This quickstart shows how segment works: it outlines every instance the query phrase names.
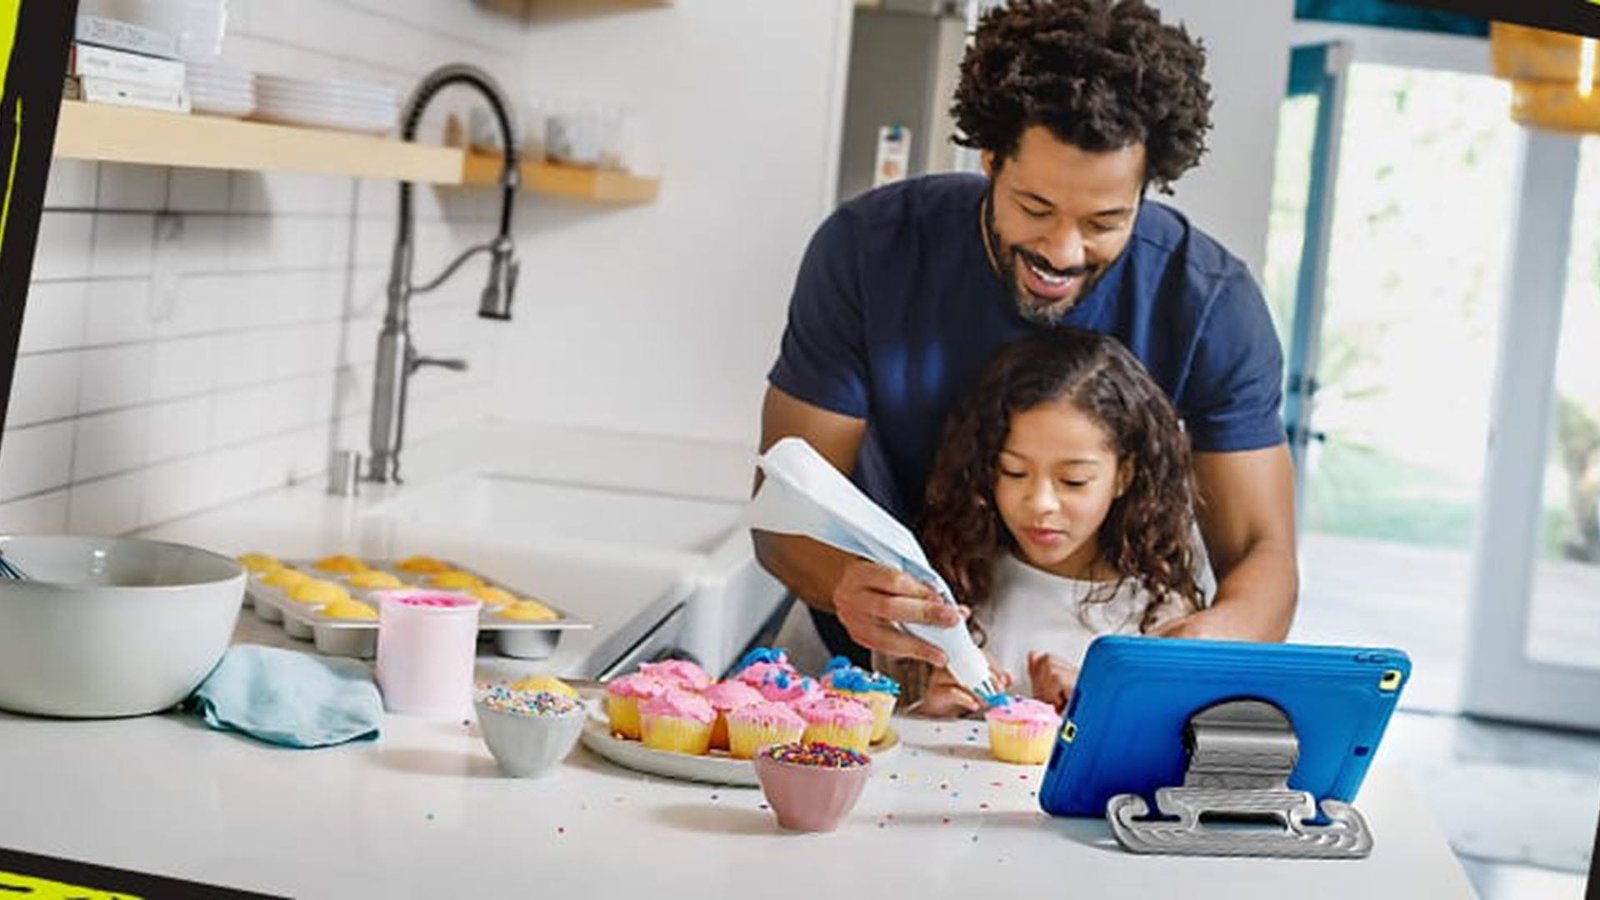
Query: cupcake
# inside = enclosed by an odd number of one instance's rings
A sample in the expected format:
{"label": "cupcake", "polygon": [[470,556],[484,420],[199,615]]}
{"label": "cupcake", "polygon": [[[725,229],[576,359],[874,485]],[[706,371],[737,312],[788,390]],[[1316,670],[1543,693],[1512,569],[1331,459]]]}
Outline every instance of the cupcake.
{"label": "cupcake", "polygon": [[482,578],[462,570],[448,570],[431,575],[427,580],[428,584],[437,588],[449,590],[462,590],[483,586]]}
{"label": "cupcake", "polygon": [[985,717],[989,725],[990,752],[995,759],[1005,762],[1034,765],[1047,762],[1055,742],[1056,731],[1060,724],[1060,719],[1053,705],[1033,699],[1013,696],[988,711]]}
{"label": "cupcake", "polygon": [[639,739],[641,735],[640,703],[666,692],[671,687],[665,681],[633,673],[610,681],[606,687],[605,698],[606,710],[612,732],[624,738]]}
{"label": "cupcake", "polygon": [[516,603],[517,599],[514,594],[502,588],[484,585],[468,588],[468,593],[482,602],[485,608],[492,609],[499,609]]}
{"label": "cupcake", "polygon": [[764,793],[782,828],[802,832],[833,832],[858,800],[871,771],[871,761],[865,754],[842,748],[814,743],[791,743],[767,746],[754,759],[754,768]]}
{"label": "cupcake", "polygon": [[715,710],[708,701],[696,694],[676,688],[670,688],[658,696],[640,702],[641,739],[644,745],[653,749],[699,756],[708,753],[712,728],[716,718]]}
{"label": "cupcake", "polygon": [[352,600],[349,593],[341,586],[334,582],[320,579],[308,578],[293,586],[289,592],[290,599],[296,602],[311,605],[321,605]]}
{"label": "cupcake", "polygon": [[807,743],[821,743],[863,752],[869,748],[874,718],[872,711],[857,701],[836,697],[824,696],[794,704],[794,710],[807,722],[802,740]]}
{"label": "cupcake", "polygon": [[401,571],[416,574],[434,574],[446,571],[450,568],[447,564],[433,557],[424,555],[411,555],[397,562],[394,567]]}
{"label": "cupcake", "polygon": [[664,662],[639,664],[638,669],[640,673],[656,677],[692,692],[701,692],[712,684],[712,679],[698,664],[687,660],[669,660]]}
{"label": "cupcake", "polygon": [[378,612],[368,604],[352,599],[336,599],[325,604],[320,611],[322,616],[336,619],[374,621],[378,620]]}
{"label": "cupcake", "polygon": [[399,589],[406,586],[396,575],[382,571],[369,569],[352,573],[346,577],[346,582],[353,587],[365,590],[386,590]]}
{"label": "cupcake", "polygon": [[806,729],[806,720],[786,704],[762,700],[741,706],[727,713],[728,744],[731,756],[741,759],[753,758],[762,748],[775,744],[793,743],[801,739]]}
{"label": "cupcake", "polygon": [[282,567],[270,571],[261,577],[261,582],[288,592],[298,585],[306,581],[311,580],[309,576],[298,570],[287,567]]}
{"label": "cupcake", "polygon": [[322,571],[341,574],[350,574],[366,570],[367,566],[355,557],[343,554],[337,554],[318,559],[313,563],[313,567]]}
{"label": "cupcake", "polygon": [[495,610],[496,614],[506,618],[524,621],[554,621],[560,618],[559,614],[543,604],[533,600],[520,600]]}
{"label": "cupcake", "polygon": [[754,686],[766,700],[785,703],[793,705],[823,697],[822,689],[815,680],[797,673],[781,671],[769,671],[764,679]]}
{"label": "cupcake", "polygon": [[729,680],[710,685],[698,692],[711,704],[718,714],[711,737],[711,750],[729,750],[729,729],[728,714],[735,709],[755,703],[763,702],[763,697],[756,689],[741,682]]}
{"label": "cupcake", "polygon": [[900,692],[900,685],[885,674],[868,672],[852,664],[843,656],[831,659],[820,680],[827,694],[853,700],[867,706],[875,714],[871,740],[874,744],[884,738]]}
{"label": "cupcake", "polygon": [[494,758],[506,774],[515,777],[536,777],[547,773],[571,751],[583,727],[584,717],[582,702],[558,693],[543,691],[525,691],[503,685],[479,685],[476,692],[475,705],[481,733]]}
{"label": "cupcake", "polygon": [[282,563],[274,557],[263,553],[255,552],[248,552],[237,556],[237,561],[249,571],[255,573],[264,574],[282,567]]}
{"label": "cupcake", "polygon": [[579,694],[575,689],[563,681],[553,676],[545,675],[533,675],[508,684],[510,690],[534,693],[542,692],[556,694],[575,700],[579,699]]}
{"label": "cupcake", "polygon": [[757,687],[769,676],[777,673],[798,674],[797,669],[789,663],[786,652],[780,648],[756,647],[746,653],[734,667],[734,678]]}

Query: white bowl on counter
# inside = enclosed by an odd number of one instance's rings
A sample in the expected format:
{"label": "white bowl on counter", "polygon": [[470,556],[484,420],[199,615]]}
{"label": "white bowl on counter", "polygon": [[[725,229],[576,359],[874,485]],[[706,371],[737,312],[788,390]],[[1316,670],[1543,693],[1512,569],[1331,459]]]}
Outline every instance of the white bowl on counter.
{"label": "white bowl on counter", "polygon": [[246,573],[233,559],[192,546],[147,540],[66,536],[0,536],[0,551],[29,577],[25,580],[0,579],[0,707],[14,712],[76,718],[128,716],[162,711],[184,700],[212,669],[228,646],[241,605]]}

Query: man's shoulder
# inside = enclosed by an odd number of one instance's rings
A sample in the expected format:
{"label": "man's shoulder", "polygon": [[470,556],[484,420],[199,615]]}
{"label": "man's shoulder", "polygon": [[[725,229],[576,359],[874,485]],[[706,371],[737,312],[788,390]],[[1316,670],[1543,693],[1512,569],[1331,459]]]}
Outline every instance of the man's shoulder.
{"label": "man's shoulder", "polygon": [[1194,224],[1178,210],[1160,202],[1147,200],[1141,206],[1133,237],[1139,253],[1150,258],[1163,270],[1177,265],[1182,269],[1185,281],[1207,293],[1223,282],[1235,279],[1249,272],[1245,264],[1219,241]]}
{"label": "man's shoulder", "polygon": [[984,176],[973,173],[941,173],[910,178],[868,191],[842,204],[838,212],[857,221],[861,227],[875,232],[938,229],[947,221],[964,224],[981,201],[989,183]]}

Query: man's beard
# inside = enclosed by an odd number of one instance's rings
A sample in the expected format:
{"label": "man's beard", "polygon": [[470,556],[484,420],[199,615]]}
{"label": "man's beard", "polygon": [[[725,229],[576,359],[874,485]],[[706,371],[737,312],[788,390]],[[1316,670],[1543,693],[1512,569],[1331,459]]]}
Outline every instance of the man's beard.
{"label": "man's beard", "polygon": [[[1027,321],[1044,326],[1055,326],[1095,283],[1101,271],[1101,266],[1093,264],[1058,270],[1042,257],[1017,247],[1005,245],[1000,236],[996,224],[994,188],[991,182],[982,217],[983,237],[1005,287],[1014,300],[1019,314]],[[1046,272],[1056,275],[1083,278],[1075,293],[1061,300],[1049,301],[1036,297],[1022,287],[1018,277],[1018,267],[1029,262]]]}

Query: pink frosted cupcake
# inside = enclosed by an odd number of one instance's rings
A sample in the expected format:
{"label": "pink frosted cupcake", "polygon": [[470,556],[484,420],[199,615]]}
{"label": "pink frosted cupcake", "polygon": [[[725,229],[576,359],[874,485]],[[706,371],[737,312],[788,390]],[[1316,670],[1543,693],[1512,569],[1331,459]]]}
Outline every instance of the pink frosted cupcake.
{"label": "pink frosted cupcake", "polygon": [[786,704],[761,700],[757,702],[739,707],[728,714],[728,735],[731,755],[740,759],[749,759],[764,747],[774,744],[792,743],[800,740],[806,729],[806,720]]}
{"label": "pink frosted cupcake", "polygon": [[711,750],[729,750],[729,738],[728,715],[731,711],[750,704],[762,702],[763,698],[759,691],[749,685],[736,681],[723,681],[709,686],[700,691],[700,695],[708,701],[718,714],[711,737]]}
{"label": "pink frosted cupcake", "polygon": [[698,692],[710,686],[713,680],[701,667],[692,661],[680,660],[672,660],[658,663],[646,663],[638,665],[638,673],[654,677],[689,691]]}
{"label": "pink frosted cupcake", "polygon": [[794,705],[823,697],[821,686],[813,679],[796,673],[780,672],[771,672],[755,687],[766,700]]}
{"label": "pink frosted cupcake", "polygon": [[644,745],[657,750],[683,753],[698,756],[708,753],[712,728],[716,718],[716,712],[708,701],[696,694],[676,689],[669,690],[640,704],[642,739]]}
{"label": "pink frosted cupcake", "polygon": [[1031,698],[1011,697],[1008,701],[989,710],[985,717],[989,725],[990,750],[993,757],[1000,761],[1020,764],[1037,765],[1047,762],[1054,745],[1056,731],[1060,724],[1060,719],[1053,705]]}
{"label": "pink frosted cupcake", "polygon": [[756,647],[747,652],[735,666],[733,678],[753,686],[759,686],[768,676],[780,673],[797,676],[798,670],[789,663],[786,651],[780,648]]}
{"label": "pink frosted cupcake", "polygon": [[659,696],[670,689],[671,685],[657,678],[640,674],[633,674],[614,679],[606,685],[605,705],[612,732],[624,738],[638,740],[641,736],[640,702]]}
{"label": "pink frosted cupcake", "polygon": [[794,709],[807,723],[802,739],[806,743],[820,743],[849,749],[864,753],[868,750],[875,716],[868,707],[856,701],[838,697],[823,696],[795,704]]}

